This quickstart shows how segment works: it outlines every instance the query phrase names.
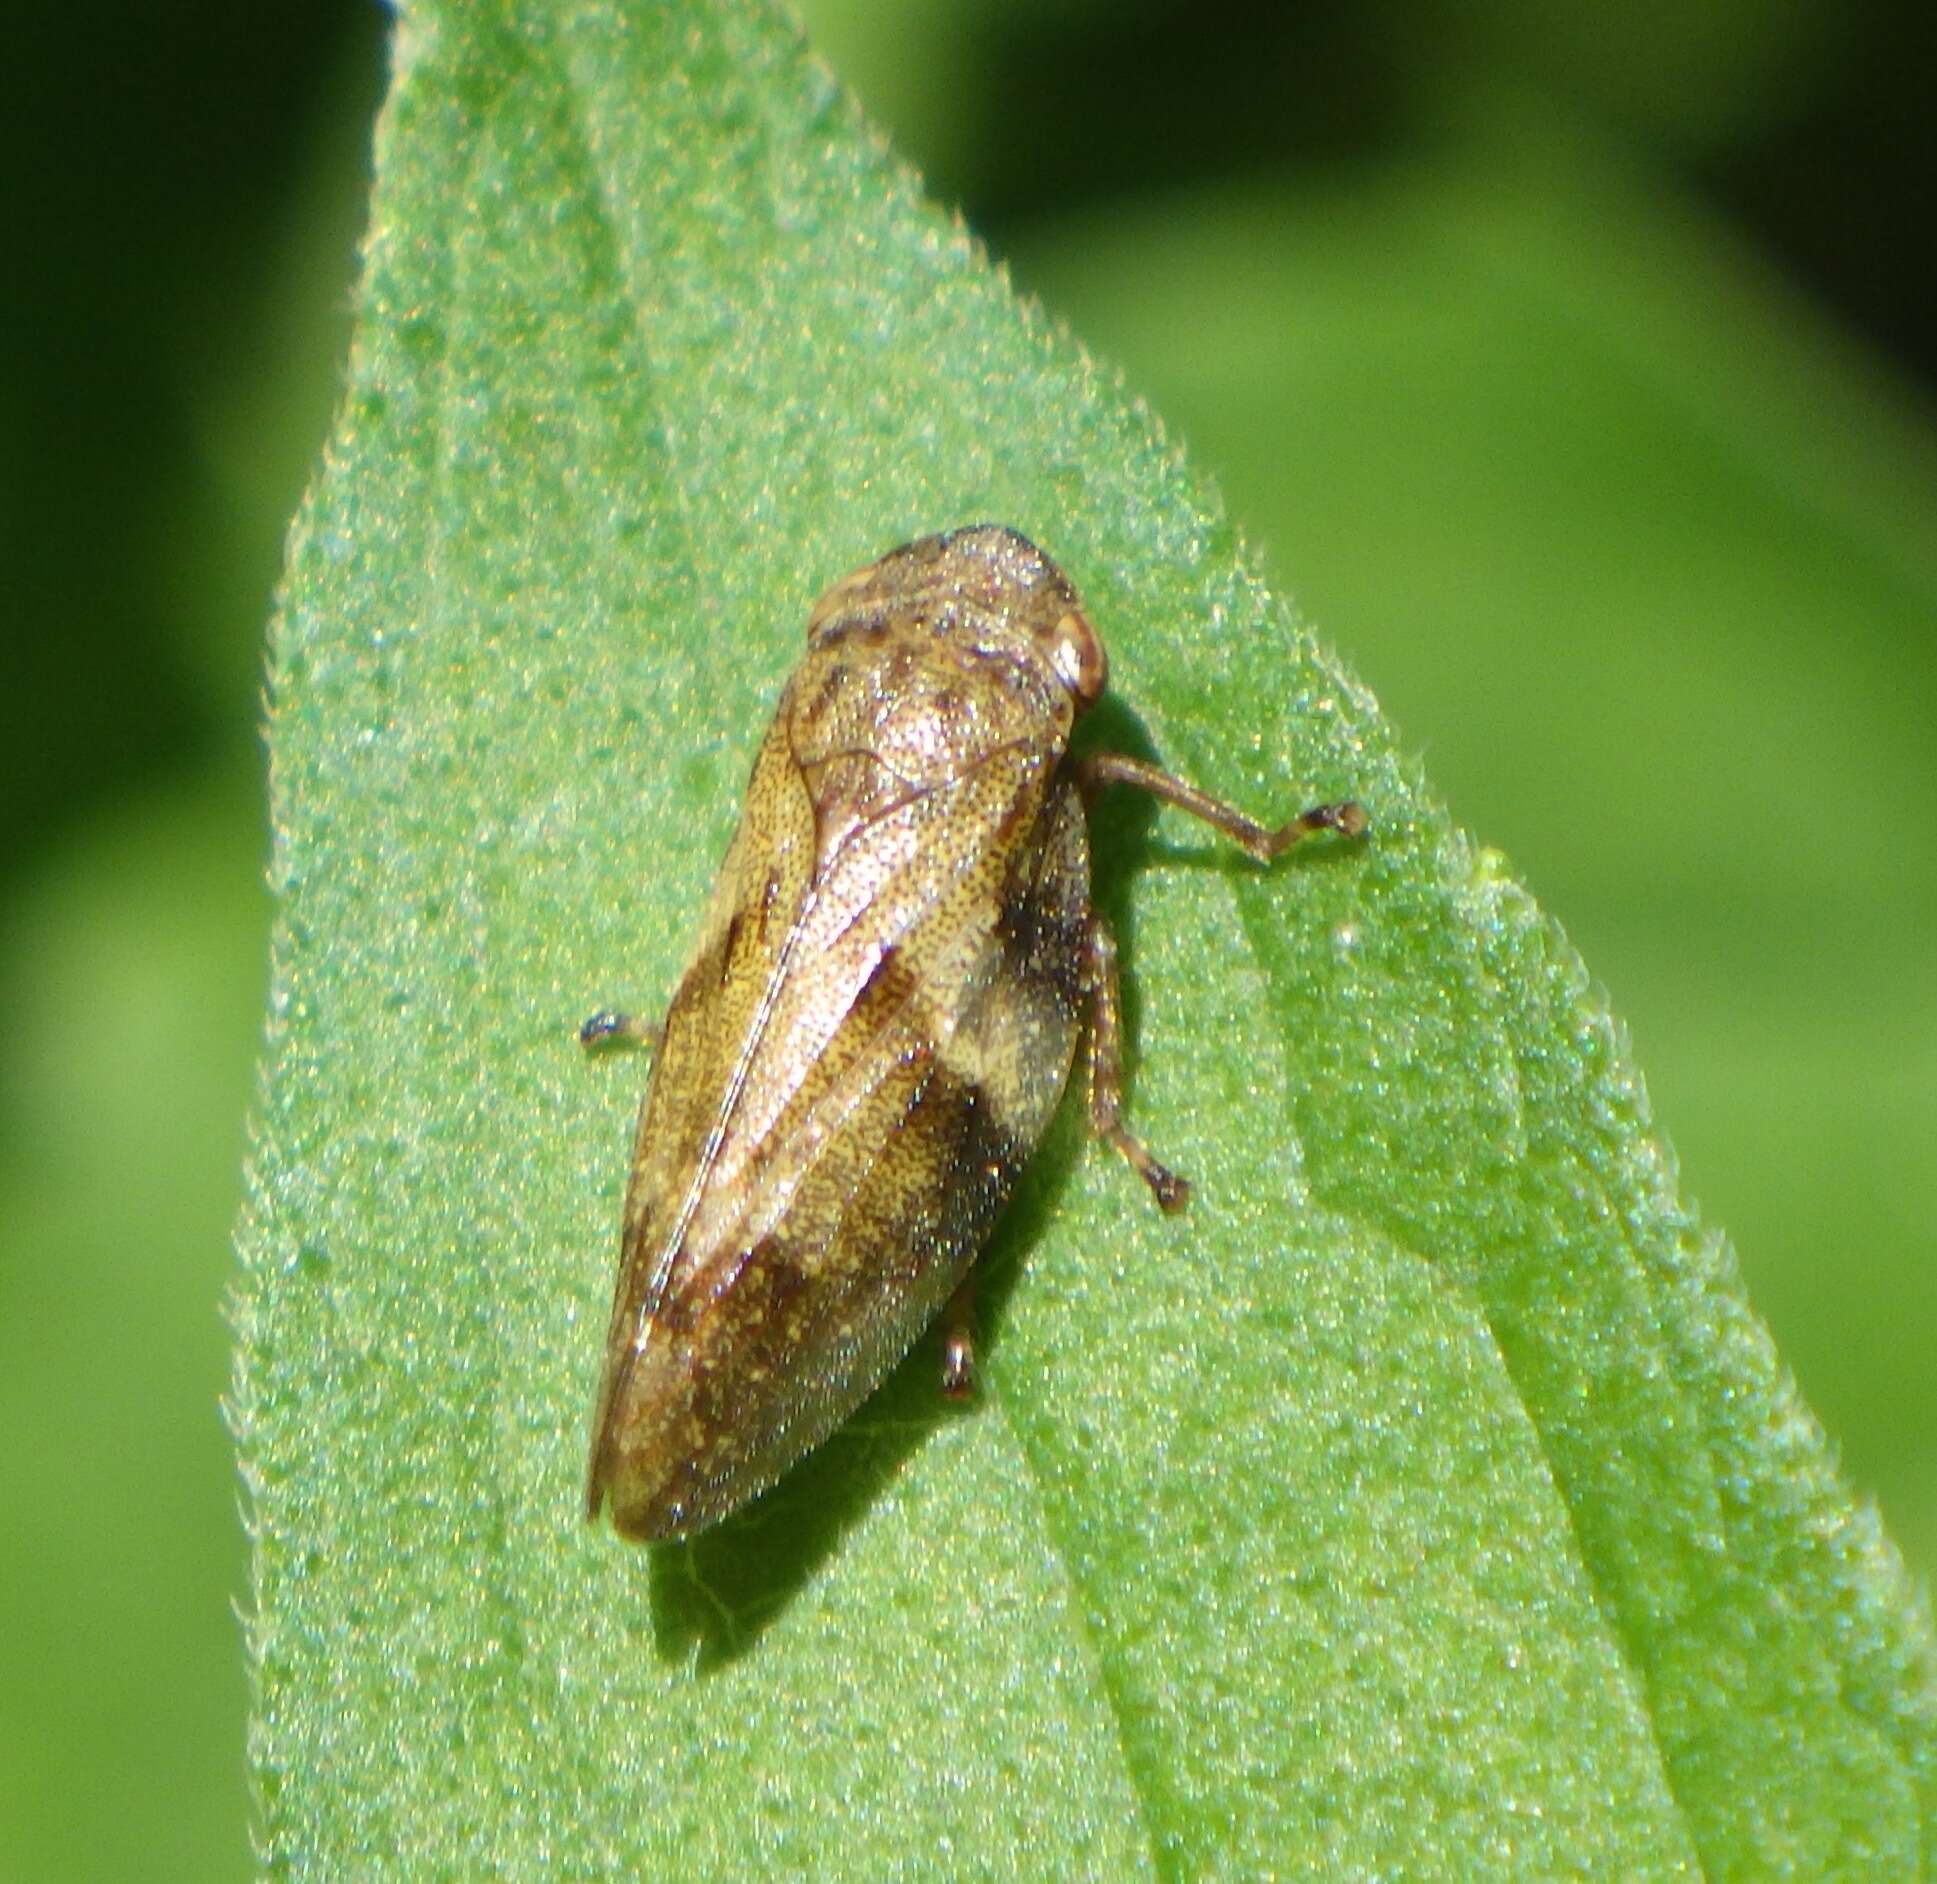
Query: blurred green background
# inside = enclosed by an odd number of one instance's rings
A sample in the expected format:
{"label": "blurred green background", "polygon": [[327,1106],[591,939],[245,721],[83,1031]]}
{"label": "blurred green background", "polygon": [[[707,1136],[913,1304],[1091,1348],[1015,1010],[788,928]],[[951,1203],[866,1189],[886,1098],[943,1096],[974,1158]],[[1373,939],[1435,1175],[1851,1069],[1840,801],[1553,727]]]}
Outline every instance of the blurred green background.
{"label": "blurred green background", "polygon": [[[1929,412],[1937,339],[1920,273],[1937,165],[1925,91],[1937,44],[1928,9],[1773,0],[1577,13],[1520,4],[1336,9],[1217,0],[815,0],[808,28],[902,149],[1096,354],[1121,366],[1222,488],[1275,575],[1384,701],[1461,821],[1504,851],[1570,933],[1628,1023],[1692,1196],[1735,1237],[1753,1294],[1804,1389],[1921,1575],[1937,1562],[1937,1319],[1929,1263],[1937,1201],[1937,763],[1937,461]],[[247,1568],[219,1403],[228,1361],[220,1310],[265,972],[260,647],[286,525],[330,419],[343,349],[387,20],[363,6],[144,8],[105,1],[15,21],[16,106],[1,117],[15,221],[0,442],[8,613],[0,687],[0,1577],[0,1878],[225,1878],[248,1874],[239,1635]]]}

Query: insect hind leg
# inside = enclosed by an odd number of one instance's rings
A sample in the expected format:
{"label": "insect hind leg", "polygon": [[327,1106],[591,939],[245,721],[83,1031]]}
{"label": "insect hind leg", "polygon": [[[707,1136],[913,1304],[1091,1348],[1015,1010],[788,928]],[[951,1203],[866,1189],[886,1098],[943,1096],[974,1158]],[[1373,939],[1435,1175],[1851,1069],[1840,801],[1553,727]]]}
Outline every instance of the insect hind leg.
{"label": "insect hind leg", "polygon": [[1147,1184],[1158,1204],[1167,1212],[1182,1210],[1189,1198],[1190,1182],[1164,1166],[1122,1122],[1121,1002],[1115,939],[1105,919],[1092,909],[1088,922],[1086,974],[1090,990],[1087,1118],[1094,1133],[1125,1159]]}

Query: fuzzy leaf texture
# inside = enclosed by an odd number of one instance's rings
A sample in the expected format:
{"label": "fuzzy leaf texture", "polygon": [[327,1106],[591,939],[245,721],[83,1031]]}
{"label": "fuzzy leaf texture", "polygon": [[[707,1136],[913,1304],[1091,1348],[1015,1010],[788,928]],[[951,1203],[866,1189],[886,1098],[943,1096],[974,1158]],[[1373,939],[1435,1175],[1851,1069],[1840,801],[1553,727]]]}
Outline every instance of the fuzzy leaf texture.
{"label": "fuzzy leaf texture", "polygon": [[[255,1539],[253,1759],[271,1873],[325,1877],[1212,1877],[1379,1875],[1911,1875],[1932,1829],[1932,1651],[1926,1622],[1873,1515],[1853,1502],[1744,1298],[1728,1247],[1687,1212],[1618,1027],[1557,929],[1432,800],[1365,693],[1263,587],[1218,500],[1121,386],[1028,306],[890,157],[776,14],[722,2],[561,5],[409,7],[400,18],[346,400],[295,536],[271,660],[277,930],[267,1070],[242,1239],[236,1417]],[[1116,701],[1096,731],[1262,813],[1355,794],[1373,833],[1259,869],[1170,814],[1113,802],[1098,822],[1099,896],[1123,938],[1133,1029],[1131,1119],[1197,1186],[1191,1211],[1169,1220],[1065,1112],[995,1242],[980,1404],[943,1410],[932,1338],[842,1433],[739,1519],[687,1546],[637,1550],[580,1520],[579,1480],[642,1062],[580,1056],[575,1022],[608,1004],[657,1011],[676,977],[810,600],[849,566],[923,531],[987,518],[1022,528],[1068,569],[1112,650]]]}

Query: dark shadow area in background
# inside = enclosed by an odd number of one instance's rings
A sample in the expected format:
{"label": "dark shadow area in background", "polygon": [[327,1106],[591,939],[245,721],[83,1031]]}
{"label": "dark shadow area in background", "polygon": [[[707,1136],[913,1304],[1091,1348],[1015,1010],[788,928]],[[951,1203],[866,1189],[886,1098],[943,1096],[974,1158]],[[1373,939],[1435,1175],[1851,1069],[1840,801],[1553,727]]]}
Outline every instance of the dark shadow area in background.
{"label": "dark shadow area in background", "polygon": [[[1266,168],[1285,172],[1398,155],[1433,134],[1438,95],[1491,71],[1555,102],[1734,221],[1857,331],[1927,386],[1937,379],[1937,333],[1917,231],[1937,198],[1937,113],[1931,110],[1931,74],[1937,71],[1937,9],[1898,0],[1851,9],[1795,34],[1790,66],[1761,81],[1767,113],[1684,149],[1616,77],[1604,82],[1587,65],[1591,27],[1555,33],[1560,51],[1539,37],[1537,9],[1516,38],[1510,8],[1335,7],[1308,0],[1151,0],[1116,7],[992,8],[971,43],[982,121],[967,165],[932,169],[927,180],[1001,255],[1009,232],[1048,208],[1059,214],[1144,190],[1170,191]],[[1670,34],[1660,57],[1673,60],[1679,44]]]}
{"label": "dark shadow area in background", "polygon": [[1730,144],[1698,162],[1688,180],[1744,228],[1863,337],[1917,378],[1929,394],[1937,380],[1937,321],[1930,289],[1927,232],[1937,192],[1937,109],[1933,109],[1933,80],[1937,75],[1937,7],[1895,4],[1852,12],[1839,59],[1809,87],[1793,117],[1752,140]]}
{"label": "dark shadow area in background", "polygon": [[[230,1],[162,8],[108,4],[18,8],[9,16],[8,63],[16,81],[0,121],[10,267],[0,425],[0,580],[7,620],[0,646],[0,883],[58,840],[62,827],[111,799],[164,784],[256,736],[249,700],[280,562],[280,528],[260,544],[260,568],[235,573],[248,616],[200,622],[180,588],[197,573],[196,545],[182,527],[211,479],[202,402],[209,387],[261,378],[279,363],[253,356],[265,284],[291,237],[292,204],[344,101],[344,72],[366,75],[353,100],[367,121],[383,94],[389,12],[360,0]],[[191,632],[233,648],[238,711],[232,725],[182,650],[184,616]],[[357,228],[344,231],[340,298],[346,309]],[[300,496],[300,482],[274,504],[287,515]],[[314,413],[313,456],[331,414]]]}
{"label": "dark shadow area in background", "polygon": [[1085,8],[991,9],[977,36],[976,71],[986,79],[979,95],[986,129],[975,141],[973,171],[929,179],[938,193],[960,195],[971,226],[984,235],[1050,207],[1060,212],[1143,191],[1187,188],[1267,164],[1323,163],[1386,151],[1409,137],[1411,74],[1381,8],[1257,4],[1255,0],[1202,0],[1198,3]]}

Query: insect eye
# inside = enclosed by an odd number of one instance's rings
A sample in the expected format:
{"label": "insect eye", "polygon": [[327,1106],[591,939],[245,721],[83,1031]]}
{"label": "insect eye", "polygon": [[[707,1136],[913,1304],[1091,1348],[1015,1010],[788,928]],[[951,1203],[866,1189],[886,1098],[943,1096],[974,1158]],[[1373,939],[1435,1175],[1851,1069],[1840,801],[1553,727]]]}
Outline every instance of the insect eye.
{"label": "insect eye", "polygon": [[1107,656],[1098,635],[1080,610],[1068,610],[1045,634],[1055,672],[1072,693],[1079,711],[1094,704],[1104,691],[1108,675]]}

